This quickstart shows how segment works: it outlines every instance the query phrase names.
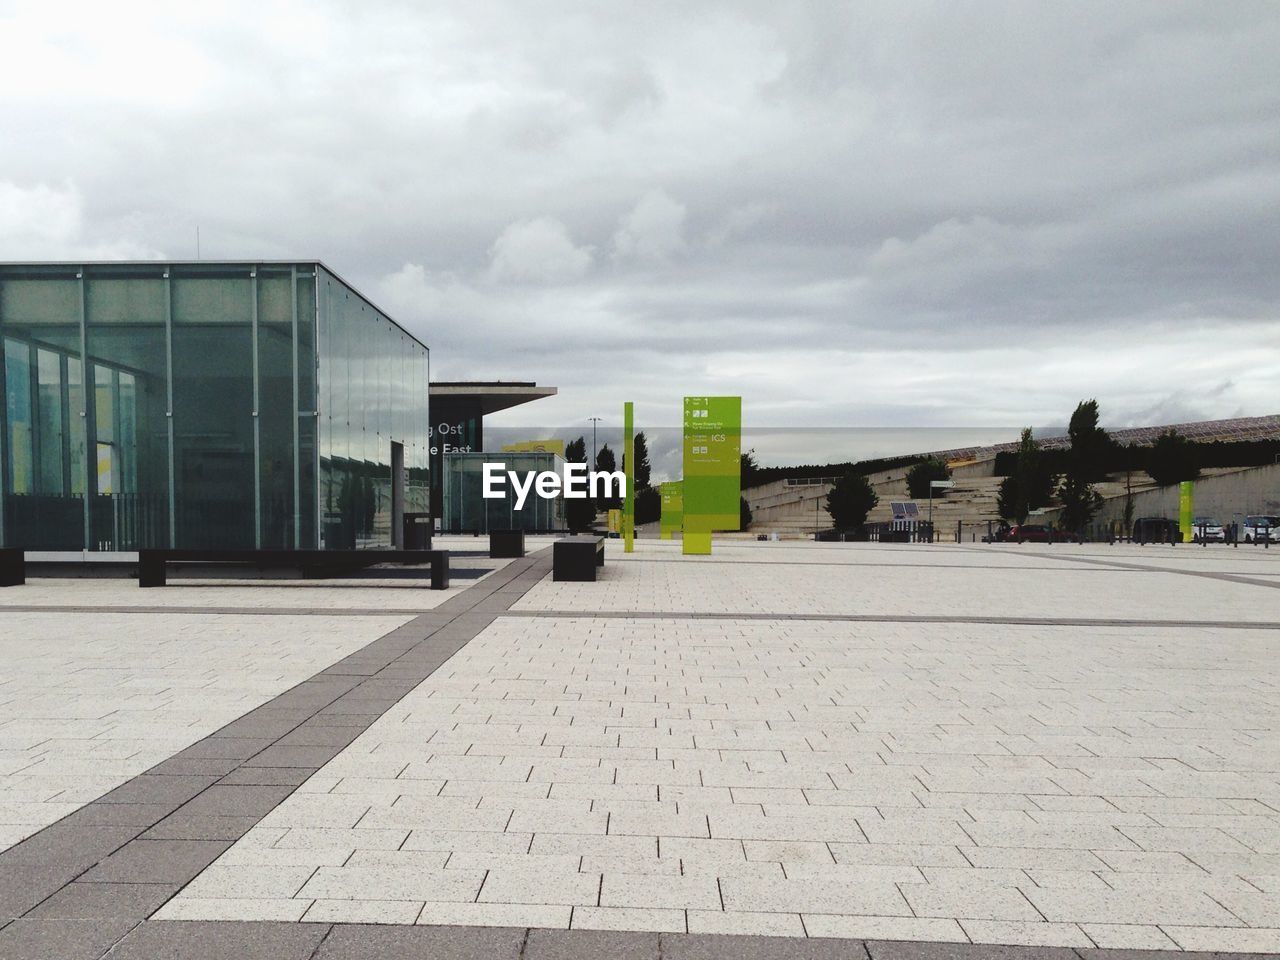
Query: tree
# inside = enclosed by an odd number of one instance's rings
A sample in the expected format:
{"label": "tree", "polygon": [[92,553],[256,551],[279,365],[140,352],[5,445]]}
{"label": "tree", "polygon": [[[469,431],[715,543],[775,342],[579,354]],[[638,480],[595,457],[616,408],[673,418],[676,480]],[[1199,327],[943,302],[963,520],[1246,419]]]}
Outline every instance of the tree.
{"label": "tree", "polygon": [[1117,446],[1108,433],[1099,426],[1099,406],[1096,398],[1079,403],[1069,422],[1068,433],[1070,440],[1070,459],[1076,476],[1089,484],[1104,479],[1109,458]]}
{"label": "tree", "polygon": [[833,525],[837,530],[849,530],[862,526],[871,510],[877,505],[879,499],[867,477],[861,474],[847,473],[837,481],[827,495],[826,509],[832,519]]}
{"label": "tree", "polygon": [[1067,469],[1058,490],[1058,496],[1063,508],[1061,523],[1067,530],[1080,531],[1094,518],[1103,500],[1093,488],[1092,483],[1105,477],[1107,460],[1114,451],[1115,445],[1109,434],[1099,426],[1099,409],[1096,398],[1079,403],[1071,418],[1068,429],[1071,445],[1067,457]]}
{"label": "tree", "polygon": [[1199,477],[1198,450],[1196,444],[1171,429],[1160,434],[1149,451],[1147,472],[1159,487],[1165,487],[1181,481],[1195,480]]}
{"label": "tree", "polygon": [[[596,508],[589,498],[573,499],[565,498],[565,520],[571,534],[588,530],[595,518]],[[567,445],[565,452],[565,462],[586,464],[588,460],[584,437],[580,437]]]}
{"label": "tree", "polygon": [[1053,495],[1053,479],[1029,427],[1022,430],[1013,473],[1001,483],[997,502],[999,514],[1002,518],[1019,524],[1025,523],[1030,511],[1045,506]]}
{"label": "tree", "polygon": [[[914,465],[907,471],[906,478],[909,495],[914,499],[927,499],[930,495],[930,481],[944,481],[950,478],[951,474],[945,462],[936,458],[929,458]],[[945,490],[939,492],[945,494]]]}
{"label": "tree", "polygon": [[656,522],[660,520],[661,510],[661,497],[658,489],[650,486],[638,492],[635,498],[635,522],[637,526],[643,524]]}
{"label": "tree", "polygon": [[1020,496],[1018,479],[1016,475],[1011,474],[1002,480],[997,493],[997,511],[1000,518],[1013,523],[1024,523],[1026,514],[1022,512],[1023,502]]}
{"label": "tree", "polygon": [[1062,505],[1061,526],[1070,531],[1081,531],[1092,519],[1102,505],[1102,497],[1094,490],[1092,485],[1069,473],[1063,478],[1058,494]]}
{"label": "tree", "polygon": [[744,496],[740,496],[740,525],[739,530],[744,531],[748,530],[752,521],[752,512],[747,500]]}
{"label": "tree", "polygon": [[636,495],[650,488],[651,472],[651,467],[647,445],[646,434],[642,431],[635,434],[633,446],[635,459],[634,475]]}
{"label": "tree", "polygon": [[759,466],[753,448],[740,454],[740,489],[748,489],[756,485]]}
{"label": "tree", "polygon": [[[596,472],[605,473],[611,473],[617,471],[617,463],[614,452],[606,443],[599,450],[597,454],[594,468]],[[603,510],[616,509],[619,505],[618,497],[611,497],[601,496],[597,503],[598,508]]]}

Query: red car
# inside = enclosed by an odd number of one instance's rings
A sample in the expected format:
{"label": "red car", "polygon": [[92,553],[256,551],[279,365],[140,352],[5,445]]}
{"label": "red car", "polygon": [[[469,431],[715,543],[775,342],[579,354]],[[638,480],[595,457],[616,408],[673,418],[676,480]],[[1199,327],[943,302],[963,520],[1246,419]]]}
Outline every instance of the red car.
{"label": "red car", "polygon": [[1077,534],[1055,529],[1046,525],[1034,524],[1024,524],[1011,527],[1007,537],[1007,541],[1021,543],[1025,542],[1040,543],[1067,542],[1080,543],[1080,538]]}

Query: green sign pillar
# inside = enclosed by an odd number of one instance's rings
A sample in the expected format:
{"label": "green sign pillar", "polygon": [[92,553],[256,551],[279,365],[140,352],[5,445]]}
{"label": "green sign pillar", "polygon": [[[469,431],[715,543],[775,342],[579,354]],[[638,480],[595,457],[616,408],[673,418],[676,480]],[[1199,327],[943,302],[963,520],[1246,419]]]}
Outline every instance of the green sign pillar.
{"label": "green sign pillar", "polygon": [[1194,539],[1193,523],[1194,517],[1194,481],[1182,481],[1179,485],[1179,524],[1183,543],[1190,542]]}
{"label": "green sign pillar", "polygon": [[632,553],[634,549],[635,463],[634,430],[634,403],[629,401],[624,403],[624,466],[625,482],[623,518],[624,553]]}
{"label": "green sign pillar", "polygon": [[682,489],[683,485],[681,481],[669,481],[660,486],[661,509],[660,520],[660,539],[672,539],[674,534],[683,529],[683,496]]}
{"label": "green sign pillar", "polygon": [[712,531],[740,529],[740,509],[741,397],[685,397],[683,415],[683,518],[684,528],[682,553],[687,554],[711,554]]}

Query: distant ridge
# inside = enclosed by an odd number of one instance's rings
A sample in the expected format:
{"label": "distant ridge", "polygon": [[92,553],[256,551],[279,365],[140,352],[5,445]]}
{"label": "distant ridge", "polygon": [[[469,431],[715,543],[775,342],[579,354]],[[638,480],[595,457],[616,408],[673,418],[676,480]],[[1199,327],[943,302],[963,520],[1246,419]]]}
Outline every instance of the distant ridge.
{"label": "distant ridge", "polygon": [[[1280,438],[1280,414],[1263,416],[1200,421],[1109,430],[1111,437],[1120,444],[1150,445],[1163,433],[1172,429],[1185,438],[1200,442],[1257,440]],[[1019,446],[1016,441],[987,446],[957,448],[930,452],[924,455],[949,460],[982,460],[994,457],[997,453],[1015,451]],[[1064,434],[1037,439],[1042,449],[1064,449],[1070,446],[1070,439]]]}

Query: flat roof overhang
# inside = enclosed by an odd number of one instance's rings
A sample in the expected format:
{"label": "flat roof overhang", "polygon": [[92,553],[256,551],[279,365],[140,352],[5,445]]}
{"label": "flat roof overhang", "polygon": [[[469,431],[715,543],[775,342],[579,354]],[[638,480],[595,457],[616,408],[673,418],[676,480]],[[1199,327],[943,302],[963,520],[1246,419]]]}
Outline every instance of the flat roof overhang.
{"label": "flat roof overhang", "polygon": [[468,399],[479,401],[483,416],[539,399],[556,395],[557,387],[540,387],[534,382],[504,381],[485,382],[473,381],[462,382],[431,382],[429,389],[429,396],[431,400]]}

